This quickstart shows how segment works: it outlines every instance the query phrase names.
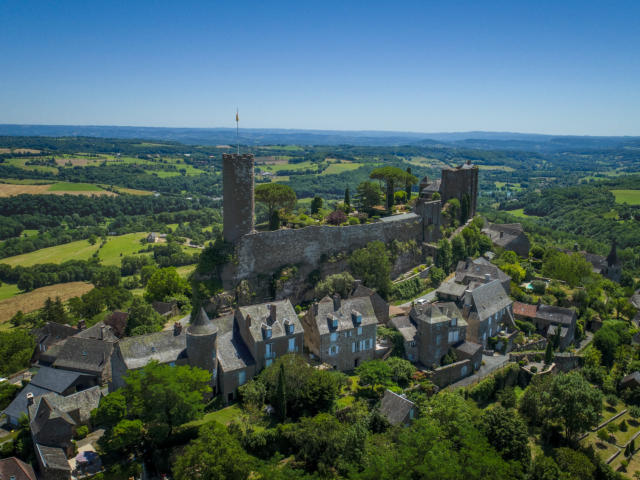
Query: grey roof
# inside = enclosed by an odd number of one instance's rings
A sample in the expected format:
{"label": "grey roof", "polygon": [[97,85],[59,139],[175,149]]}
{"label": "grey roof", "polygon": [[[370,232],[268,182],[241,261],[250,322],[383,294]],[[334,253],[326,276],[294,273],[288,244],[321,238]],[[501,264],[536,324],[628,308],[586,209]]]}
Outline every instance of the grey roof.
{"label": "grey roof", "polygon": [[575,321],[576,314],[575,311],[569,308],[539,304],[536,314],[536,317],[542,319],[555,323],[558,323],[564,325],[572,325]]}
{"label": "grey roof", "polygon": [[72,426],[76,425],[76,421],[64,410],[55,402],[53,396],[58,394],[48,394],[35,399],[33,405],[29,407],[31,423],[30,424],[32,435],[37,439],[40,432],[45,433],[60,423],[50,423],[59,419]]}
{"label": "grey roof", "polygon": [[418,220],[420,218],[417,214],[410,212],[412,213],[406,213],[384,217],[380,218],[380,221],[385,222],[392,222],[401,220],[414,219]]}
{"label": "grey roof", "polygon": [[9,480],[13,478],[15,480],[36,480],[36,476],[34,470],[30,465],[15,457],[10,457],[8,458],[0,459],[0,480]]}
{"label": "grey roof", "polygon": [[461,344],[455,347],[455,350],[462,352],[471,356],[475,355],[478,351],[483,349],[483,345],[472,342],[466,341]]}
{"label": "grey roof", "polygon": [[195,316],[195,318],[191,318],[190,323],[187,330],[189,334],[196,335],[209,335],[217,333],[218,330],[216,326],[210,319],[205,310],[201,307]]}
{"label": "grey roof", "polygon": [[490,316],[507,307],[513,303],[504,289],[499,280],[494,280],[490,282],[483,284],[472,290],[470,294],[472,299],[480,321],[484,321]]}
{"label": "grey roof", "polygon": [[640,309],[640,290],[638,290],[631,296],[630,300],[631,304],[637,309]]}
{"label": "grey roof", "polygon": [[444,314],[449,318],[453,319],[453,318],[457,319],[457,326],[466,326],[467,324],[466,320],[463,317],[462,313],[454,302],[439,302],[435,304],[440,310]]}
{"label": "grey roof", "polygon": [[41,396],[51,392],[47,389],[41,388],[31,384],[27,384],[17,395],[7,408],[2,412],[6,415],[15,418],[19,418],[23,414],[27,414],[28,407],[27,394],[30,393],[35,397]]}
{"label": "grey roof", "polygon": [[390,319],[391,324],[402,334],[403,338],[406,342],[410,342],[414,340],[417,333],[417,330],[415,326],[411,321],[409,316],[398,316]]}
{"label": "grey roof", "polygon": [[440,179],[432,181],[428,184],[422,189],[420,193],[423,194],[432,194],[440,191],[441,181]]}
{"label": "grey roof", "polygon": [[[374,325],[378,323],[370,297],[354,297],[346,299],[341,299],[339,310],[334,310],[334,301],[327,296],[320,300],[317,305],[317,312],[315,319],[318,329],[320,335],[325,335],[335,331],[336,332],[353,329],[357,327],[352,317],[352,312],[358,312],[363,316],[359,326]],[[338,328],[334,330],[329,328],[329,316],[335,316],[338,320]]]}
{"label": "grey roof", "polygon": [[626,376],[620,381],[621,385],[625,385],[632,384],[640,385],[640,371],[636,371]]}
{"label": "grey roof", "polygon": [[[240,307],[237,312],[245,319],[249,314],[251,318],[251,323],[249,331],[255,342],[260,342],[264,341],[262,324],[270,326],[272,333],[271,338],[283,337],[286,336],[284,325],[284,321],[287,320],[293,324],[295,333],[301,333],[303,328],[293,307],[289,300],[282,300],[273,302]],[[273,305],[276,309],[276,318],[273,322],[270,317],[269,305]]]}
{"label": "grey roof", "polygon": [[118,343],[117,347],[125,364],[128,369],[138,369],[143,367],[153,360],[163,363],[167,363],[174,362],[182,356],[186,354],[186,335],[183,331],[177,336],[173,329],[137,336],[124,338]]}
{"label": "grey roof", "polygon": [[78,333],[76,328],[66,325],[53,322],[48,322],[42,327],[34,330],[33,332],[36,339],[37,343],[45,343],[50,345],[69,337]]}
{"label": "grey roof", "polygon": [[57,368],[88,372],[100,375],[109,363],[111,354],[115,343],[89,338],[82,338],[75,336],[67,339],[64,345],[61,349],[53,365]]}
{"label": "grey roof", "polygon": [[[483,257],[479,257],[473,260],[474,265],[475,264],[480,265],[493,265],[488,258]],[[493,253],[491,252],[484,252],[487,253]]]}
{"label": "grey roof", "polygon": [[229,331],[218,337],[217,342],[217,356],[221,369],[226,372],[243,369],[247,367],[255,364],[254,360],[241,337],[233,331]]}
{"label": "grey roof", "polygon": [[415,321],[424,322],[430,324],[436,324],[446,322],[450,322],[452,318],[457,318],[457,324],[465,326],[466,322],[458,309],[453,302],[418,305],[414,305],[410,313],[411,318]]}
{"label": "grey roof", "polygon": [[39,397],[34,398],[34,403],[29,408],[30,417],[34,418],[41,402],[45,400],[51,405],[73,418],[75,422],[86,423],[90,420],[90,415],[91,411],[98,407],[100,400],[104,394],[100,386],[96,386],[67,396],[62,396],[55,393],[49,393]]}
{"label": "grey roof", "polygon": [[166,315],[172,312],[173,308],[176,306],[176,302],[167,302],[156,301],[152,302],[152,308],[161,315]]}
{"label": "grey roof", "polygon": [[113,333],[113,328],[101,321],[97,323],[91,327],[81,331],[73,336],[76,338],[92,339],[104,341],[109,342],[117,342],[118,340],[117,336]]}
{"label": "grey roof", "polygon": [[477,280],[484,281],[487,274],[490,275],[490,279],[493,280],[497,279],[503,282],[507,282],[511,280],[509,276],[496,266],[489,263],[489,264],[469,260],[465,261],[460,260],[458,263],[455,274],[455,281],[459,283],[469,283],[470,280]]}
{"label": "grey roof", "polygon": [[58,447],[49,447],[35,442],[35,449],[36,453],[40,458],[45,469],[62,470],[72,472],[63,449]]}
{"label": "grey roof", "polygon": [[82,373],[52,368],[43,366],[38,371],[32,379],[30,383],[35,386],[57,393],[61,394],[75,383],[83,375]]}
{"label": "grey roof", "polygon": [[387,419],[391,425],[396,425],[404,421],[408,416],[411,410],[415,406],[414,403],[403,396],[397,394],[389,390],[386,390],[380,405],[380,411]]}
{"label": "grey roof", "polygon": [[457,283],[452,279],[441,284],[436,291],[437,295],[438,294],[449,296],[459,297],[463,296],[467,286],[461,283]]}
{"label": "grey roof", "polygon": [[212,321],[218,329],[218,337],[232,330],[235,322],[235,318],[233,313],[229,313],[229,314],[222,316],[214,318]]}

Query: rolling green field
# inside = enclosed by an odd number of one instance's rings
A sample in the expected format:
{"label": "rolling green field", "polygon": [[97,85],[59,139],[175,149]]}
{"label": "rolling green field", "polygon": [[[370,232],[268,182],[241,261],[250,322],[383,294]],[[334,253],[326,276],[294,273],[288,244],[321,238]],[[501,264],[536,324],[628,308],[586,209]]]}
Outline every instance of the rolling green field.
{"label": "rolling green field", "polygon": [[17,286],[18,285],[12,284],[5,284],[3,283],[0,287],[0,300],[4,300],[5,299],[10,298],[20,293],[20,291]]}
{"label": "rolling green field", "polygon": [[121,258],[128,255],[137,254],[139,250],[144,247],[140,244],[140,239],[147,237],[147,233],[133,233],[120,236],[107,237],[107,243],[100,249],[99,258],[104,265],[114,265],[119,266],[121,262]]}
{"label": "rolling green field", "polygon": [[513,210],[510,210],[507,212],[517,217],[526,218],[533,217],[530,215],[524,214],[523,208],[519,209]]}
{"label": "rolling green field", "polygon": [[615,202],[621,204],[626,203],[630,205],[640,205],[640,190],[611,190],[611,192],[615,197]]}
{"label": "rolling green field", "polygon": [[347,171],[356,170],[364,164],[356,163],[332,163],[327,169],[322,172],[322,175],[334,174],[338,174]]}
{"label": "rolling green field", "polygon": [[96,185],[88,183],[59,182],[50,186],[48,190],[51,191],[102,191],[103,189]]}
{"label": "rolling green field", "polygon": [[274,172],[278,172],[282,170],[303,170],[311,168],[315,168],[315,164],[309,161],[304,161],[304,162],[292,164],[287,163],[271,164],[262,165],[258,166],[264,171]]}

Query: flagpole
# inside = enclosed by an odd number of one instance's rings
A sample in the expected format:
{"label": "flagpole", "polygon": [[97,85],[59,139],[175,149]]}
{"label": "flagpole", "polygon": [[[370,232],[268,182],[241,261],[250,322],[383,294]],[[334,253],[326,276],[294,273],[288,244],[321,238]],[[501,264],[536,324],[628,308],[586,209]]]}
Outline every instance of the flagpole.
{"label": "flagpole", "polygon": [[238,109],[237,107],[236,116],[237,135],[237,155],[239,155],[239,116]]}

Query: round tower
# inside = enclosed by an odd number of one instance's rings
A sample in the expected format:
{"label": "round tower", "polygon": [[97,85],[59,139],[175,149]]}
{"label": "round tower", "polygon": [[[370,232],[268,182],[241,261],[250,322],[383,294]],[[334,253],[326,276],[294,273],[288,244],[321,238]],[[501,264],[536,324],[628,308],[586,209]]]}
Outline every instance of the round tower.
{"label": "round tower", "polygon": [[188,361],[191,366],[200,368],[209,371],[212,375],[211,384],[215,392],[217,377],[217,338],[218,328],[209,318],[202,306],[191,321],[186,333],[186,341]]}

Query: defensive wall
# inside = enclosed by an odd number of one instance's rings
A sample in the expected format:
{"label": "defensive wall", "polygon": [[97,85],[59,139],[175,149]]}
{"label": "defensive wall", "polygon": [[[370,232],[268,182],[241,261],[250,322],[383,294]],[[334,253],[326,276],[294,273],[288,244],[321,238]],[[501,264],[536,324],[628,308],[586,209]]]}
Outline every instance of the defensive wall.
{"label": "defensive wall", "polygon": [[421,244],[423,237],[423,220],[418,214],[410,213],[387,218],[383,221],[369,224],[346,226],[311,226],[299,229],[285,229],[244,235],[236,242],[235,281],[249,279],[257,273],[270,273],[285,265],[307,264],[316,267],[327,257],[342,252],[348,252],[365,246],[371,241],[380,241],[387,243],[396,240],[403,242],[413,240]]}

